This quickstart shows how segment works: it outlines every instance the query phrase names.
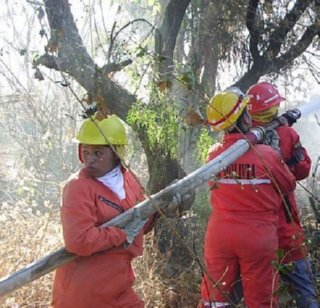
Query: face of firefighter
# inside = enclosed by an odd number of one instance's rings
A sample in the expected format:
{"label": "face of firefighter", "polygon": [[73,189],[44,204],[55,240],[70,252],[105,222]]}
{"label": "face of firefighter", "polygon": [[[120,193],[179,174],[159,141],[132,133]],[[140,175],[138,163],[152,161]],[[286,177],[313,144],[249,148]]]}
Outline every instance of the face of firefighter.
{"label": "face of firefighter", "polygon": [[90,145],[82,144],[81,149],[81,156],[83,160],[85,168],[91,176],[96,178],[104,176],[107,173],[117,166],[119,159],[113,151],[111,147],[104,145]]}

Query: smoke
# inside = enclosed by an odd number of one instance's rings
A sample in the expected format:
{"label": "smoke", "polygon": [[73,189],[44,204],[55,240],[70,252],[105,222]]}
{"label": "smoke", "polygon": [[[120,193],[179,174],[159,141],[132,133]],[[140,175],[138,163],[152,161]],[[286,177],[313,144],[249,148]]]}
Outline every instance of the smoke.
{"label": "smoke", "polygon": [[[311,159],[312,163],[311,171],[308,179],[302,181],[301,184],[308,188],[311,192],[313,189],[310,185],[312,181],[312,174],[316,167],[317,162],[320,155],[320,141],[319,137],[320,133],[320,126],[318,121],[320,120],[320,95],[315,95],[309,99],[305,104],[301,103],[302,106],[297,107],[301,113],[301,118],[295,123],[293,127],[297,132],[300,136],[300,140],[302,144],[306,149]],[[304,214],[307,212],[312,213],[308,200],[309,196],[304,190],[298,186],[295,192],[300,209],[303,209]]]}
{"label": "smoke", "polygon": [[319,112],[320,110],[320,98],[319,96],[311,99],[310,102],[298,108],[300,110],[301,114],[302,118],[303,117],[312,113],[315,113],[315,111]]}

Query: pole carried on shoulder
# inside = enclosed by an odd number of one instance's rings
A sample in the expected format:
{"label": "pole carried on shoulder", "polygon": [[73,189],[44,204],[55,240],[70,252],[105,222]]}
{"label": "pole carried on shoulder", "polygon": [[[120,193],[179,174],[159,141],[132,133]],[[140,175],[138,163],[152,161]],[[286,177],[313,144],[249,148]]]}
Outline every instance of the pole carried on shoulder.
{"label": "pole carried on shoulder", "polygon": [[[198,187],[207,181],[229,165],[249,150],[250,146],[254,144],[262,141],[264,133],[264,129],[258,127],[253,129],[240,140],[239,140],[226,150],[214,159],[188,175],[153,195],[148,199],[136,205],[136,206],[121,214],[104,224],[100,227],[114,226],[123,227],[132,219],[133,211],[139,211],[139,215],[143,219],[148,217],[161,209],[165,208],[176,193],[177,194],[184,195]],[[33,281],[50,272],[60,266],[78,257],[75,255],[66,251],[64,247],[30,264],[16,272],[0,279],[0,296],[7,294],[19,288],[28,283]],[[303,108],[296,109],[292,114],[294,122],[303,114]],[[276,119],[266,127],[276,129],[282,122]],[[318,101],[316,106],[320,107]]]}

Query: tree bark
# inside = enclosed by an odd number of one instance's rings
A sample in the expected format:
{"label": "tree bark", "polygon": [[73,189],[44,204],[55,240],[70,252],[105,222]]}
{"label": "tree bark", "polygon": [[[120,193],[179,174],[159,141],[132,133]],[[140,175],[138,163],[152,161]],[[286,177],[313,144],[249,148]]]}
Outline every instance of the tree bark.
{"label": "tree bark", "polygon": [[192,0],[171,0],[166,7],[163,20],[160,26],[155,38],[155,49],[156,53],[159,58],[159,65],[158,70],[160,75],[160,79],[171,79],[171,76],[174,69],[174,65],[173,61],[174,51],[179,30],[187,8]]}
{"label": "tree bark", "polygon": [[125,119],[131,106],[136,100],[136,96],[132,94],[108,77],[107,72],[102,68],[96,65],[87,51],[78,32],[77,27],[73,19],[68,1],[64,0],[45,0],[45,7],[51,31],[46,53],[35,60],[35,65],[42,65],[70,75],[94,98],[103,97],[105,105],[111,112],[115,113],[123,119]]}

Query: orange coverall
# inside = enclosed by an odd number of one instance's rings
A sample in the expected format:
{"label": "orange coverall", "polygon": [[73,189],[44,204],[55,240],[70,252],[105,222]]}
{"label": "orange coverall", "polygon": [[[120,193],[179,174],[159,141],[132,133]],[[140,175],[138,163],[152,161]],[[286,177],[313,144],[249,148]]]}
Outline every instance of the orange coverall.
{"label": "orange coverall", "polygon": [[[295,178],[276,152],[269,146],[257,144],[242,156],[217,175],[217,179],[210,182],[211,188],[211,202],[213,210],[208,223],[205,239],[205,259],[207,273],[204,277],[201,286],[201,293],[204,307],[210,307],[211,303],[228,303],[233,284],[241,274],[246,305],[251,308],[269,308],[272,302],[274,308],[279,304],[273,293],[277,290],[278,282],[278,276],[272,262],[277,260],[276,252],[278,248],[278,228],[279,212],[282,201],[280,194],[286,194],[295,189]],[[208,161],[214,158],[244,136],[240,134],[226,134],[221,144],[213,146],[209,152]]]}
{"label": "orange coverall", "polygon": [[74,253],[80,257],[56,269],[54,282],[52,306],[62,308],[105,308],[124,307],[139,308],[144,307],[144,303],[134,291],[132,287],[135,277],[131,265],[132,258],[142,254],[143,246],[143,233],[139,234],[129,248],[125,249],[122,245],[126,239],[126,234],[122,229],[115,227],[99,228],[100,225],[132,207],[144,199],[140,186],[133,176],[128,170],[122,169],[124,180],[124,186],[126,194],[126,199],[120,201],[118,197],[102,183],[91,177],[83,169],[67,182],[64,188],[62,197],[61,216],[65,246],[67,251]]}

